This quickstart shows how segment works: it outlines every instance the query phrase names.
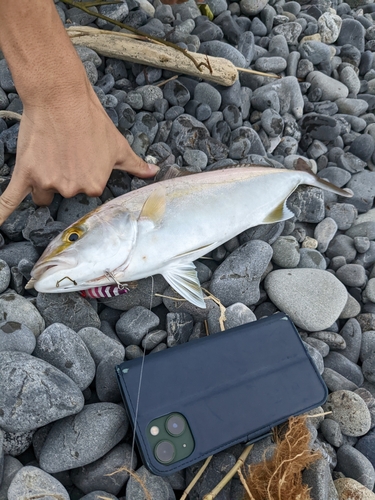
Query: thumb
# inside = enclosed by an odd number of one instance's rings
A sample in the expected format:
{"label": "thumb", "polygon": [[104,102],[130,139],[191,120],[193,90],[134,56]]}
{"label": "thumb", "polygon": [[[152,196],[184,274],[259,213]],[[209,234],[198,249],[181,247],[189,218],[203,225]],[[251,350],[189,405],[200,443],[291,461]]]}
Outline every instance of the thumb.
{"label": "thumb", "polygon": [[0,197],[0,226],[10,216],[23,200],[31,191],[31,187],[24,183],[19,181],[12,177],[11,181]]}

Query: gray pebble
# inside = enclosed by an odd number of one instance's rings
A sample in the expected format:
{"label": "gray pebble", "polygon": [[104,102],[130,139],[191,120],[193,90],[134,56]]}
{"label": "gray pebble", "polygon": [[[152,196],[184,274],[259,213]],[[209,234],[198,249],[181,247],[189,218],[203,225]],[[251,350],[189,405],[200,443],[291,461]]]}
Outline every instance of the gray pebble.
{"label": "gray pebble", "polygon": [[336,371],[330,368],[325,367],[323,372],[322,377],[325,383],[330,391],[346,390],[353,391],[358,388],[358,386]]}
{"label": "gray pebble", "polygon": [[133,453],[133,460],[131,463],[131,445],[124,443],[116,446],[104,456],[94,462],[82,467],[72,470],[70,476],[73,483],[84,493],[89,493],[94,490],[103,490],[113,495],[117,495],[128,479],[130,474],[125,470],[120,470],[123,468],[134,470],[137,462],[136,455]]}
{"label": "gray pebble", "polygon": [[315,90],[316,88],[320,88],[322,91],[322,95],[321,100],[335,101],[340,98],[346,98],[349,92],[348,88],[343,84],[324,74],[318,71],[312,71],[306,76],[306,81],[311,84],[311,91]]}
{"label": "gray pebble", "polygon": [[287,65],[287,61],[282,57],[261,57],[256,60],[254,67],[258,71],[265,72],[269,72],[278,74],[282,72],[286,69]]}
{"label": "gray pebble", "polygon": [[154,330],[145,335],[145,336],[142,341],[142,347],[147,350],[151,350],[153,349],[167,338],[168,333],[164,330]]}
{"label": "gray pebble", "polygon": [[373,489],[375,481],[375,470],[371,463],[361,452],[349,445],[342,445],[337,452],[337,463],[336,470],[343,473],[345,477],[349,477],[357,481],[370,490]]}
{"label": "gray pebble", "polygon": [[327,418],[325,418],[320,427],[320,431],[321,431],[324,437],[332,446],[339,447],[343,444],[343,438],[341,430],[339,424],[334,420]]}
{"label": "gray pebble", "polygon": [[20,500],[21,498],[25,500],[31,500],[35,498],[58,498],[62,500],[70,500],[70,497],[67,491],[59,481],[39,468],[32,466],[25,466],[16,473],[9,487],[7,495],[8,500]]}
{"label": "gray pebble", "polygon": [[355,264],[346,264],[338,269],[336,273],[336,277],[344,284],[347,286],[356,287],[363,287],[367,280],[365,269],[361,265]]}
{"label": "gray pebble", "polygon": [[279,266],[283,268],[292,268],[297,267],[300,260],[299,245],[296,239],[292,236],[280,236],[272,245],[273,252],[272,261]]}
{"label": "gray pebble", "polygon": [[308,248],[301,248],[299,251],[300,256],[300,260],[297,266],[299,268],[308,268],[325,270],[327,266],[326,261],[324,257],[321,253],[314,249]]}
{"label": "gray pebble", "polygon": [[79,414],[66,418],[55,423],[49,432],[42,448],[39,462],[41,467],[47,472],[53,473],[83,466],[89,464],[102,457],[122,440],[128,430],[128,419],[125,411],[121,406],[111,403],[95,403],[85,406]]}
{"label": "gray pebble", "polygon": [[20,461],[13,457],[9,455],[4,455],[4,468],[2,477],[2,481],[0,483],[0,498],[5,500],[8,498],[7,495],[8,489],[14,477],[17,473],[23,466]]}
{"label": "gray pebble", "polygon": [[[215,271],[212,278],[210,286],[210,292],[215,296],[220,299],[224,306],[228,306],[237,302],[241,302],[247,306],[254,304],[258,301],[260,296],[259,287],[260,280],[270,261],[272,254],[272,249],[267,243],[260,241],[249,241],[233,252]],[[231,278],[236,275],[236,279]]]}
{"label": "gray pebble", "polygon": [[194,99],[200,103],[204,103],[209,105],[212,111],[218,111],[220,107],[221,103],[221,96],[219,92],[211,85],[205,82],[201,82],[195,87],[194,94]]}
{"label": "gray pebble", "polygon": [[310,334],[310,337],[312,337],[320,340],[325,342],[331,349],[336,349],[340,350],[346,348],[346,343],[342,336],[341,335],[334,332],[326,331],[318,331],[320,332],[315,332]]}
{"label": "gray pebble", "polygon": [[[83,395],[75,383],[58,369],[43,361],[24,353],[18,352],[0,352],[0,384],[1,388],[0,395],[0,427],[9,432],[24,432],[38,428],[48,423],[80,411],[83,406]],[[18,394],[22,393],[22,397],[19,401]]]}
{"label": "gray pebble", "polygon": [[333,202],[326,205],[326,216],[332,218],[336,223],[339,230],[346,230],[350,228],[354,222],[358,214],[356,208],[352,205],[348,203],[335,203]]}
{"label": "gray pebble", "polygon": [[116,374],[115,367],[124,360],[125,357],[115,352],[111,353],[101,360],[97,367],[95,381],[96,393],[99,401],[117,403],[121,402],[121,395],[118,384]]}
{"label": "gray pebble", "polygon": [[373,330],[367,330],[369,331],[364,331],[362,335],[362,340],[360,354],[360,360],[363,361],[368,357],[373,355],[374,353],[375,355],[375,331]]}
{"label": "gray pebble", "polygon": [[118,343],[118,341],[111,339],[97,328],[93,327],[86,327],[79,330],[78,334],[86,345],[96,365],[97,365],[111,353],[122,359],[124,358],[125,352],[124,346]]}
{"label": "gray pebble", "polygon": [[342,25],[339,36],[337,40],[337,44],[341,46],[347,44],[358,48],[360,52],[364,52],[365,36],[365,29],[359,21],[352,19],[347,18],[343,20]]}
{"label": "gray pebble", "polygon": [[294,212],[299,221],[304,222],[312,222],[317,223],[323,221],[325,209],[324,206],[324,200],[322,190],[316,188],[303,186],[298,188],[289,198],[287,202],[288,207]]}
{"label": "gray pebble", "polygon": [[345,235],[341,234],[336,236],[335,236],[329,245],[326,252],[327,257],[331,259],[337,256],[341,256],[344,257],[347,263],[351,263],[355,259],[356,255],[356,248],[355,250],[353,239]]}
{"label": "gray pebble", "polygon": [[312,498],[323,499],[328,498],[329,484],[331,480],[331,474],[329,466],[326,460],[320,458],[314,462],[302,473],[302,477],[303,483],[308,485],[310,494]]}
{"label": "gray pebble", "polygon": [[362,366],[362,370],[363,374],[367,381],[374,383],[375,381],[375,356],[374,354],[367,357],[366,358],[363,362]]}
{"label": "gray pebble", "polygon": [[19,432],[13,433],[4,431],[3,448],[4,454],[9,455],[16,456],[21,454],[28,449],[32,442],[34,433],[36,431],[32,430],[33,431]]}
{"label": "gray pebble", "polygon": [[34,351],[36,343],[36,338],[31,329],[26,326],[14,321],[6,321],[1,323],[0,324],[0,351],[18,351],[30,354]]}
{"label": "gray pebble", "polygon": [[45,322],[39,312],[33,304],[25,298],[10,290],[10,291],[3,293],[0,297],[0,321],[9,321],[23,324],[31,330],[36,337],[44,330]]}
{"label": "gray pebble", "polygon": [[361,328],[357,320],[351,317],[345,324],[340,333],[344,340],[346,344],[346,348],[339,352],[346,357],[354,363],[357,363],[360,353],[362,341],[362,333]]}
{"label": "gray pebble", "polygon": [[338,229],[336,221],[330,217],[327,217],[318,223],[314,230],[314,237],[318,242],[318,247],[317,247],[320,252],[325,252],[327,249],[329,244],[335,235]]}
{"label": "gray pebble", "polygon": [[126,487],[126,496],[134,500],[143,500],[145,497],[144,488],[146,488],[153,500],[175,500],[175,497],[170,498],[170,490],[168,487],[168,483],[161,477],[156,476],[150,472],[143,466],[136,471],[137,476],[142,482],[143,486],[141,486],[140,482],[132,477],[130,477]]}
{"label": "gray pebble", "polygon": [[283,35],[285,39],[289,45],[294,45],[298,42],[298,38],[302,31],[302,26],[297,22],[286,22],[288,23],[278,25],[273,28],[272,33],[274,35]]}
{"label": "gray pebble", "polygon": [[34,355],[59,369],[73,380],[78,386],[82,390],[86,389],[94,379],[95,373],[95,363],[88,349],[83,341],[76,332],[63,324],[55,323],[46,328],[38,338]]}
{"label": "gray pebble", "polygon": [[126,347],[125,352],[125,358],[128,360],[135,359],[143,356],[143,351],[139,346],[135,345],[130,345]]}
{"label": "gray pebble", "polygon": [[361,386],[364,380],[362,372],[359,366],[351,361],[340,353],[333,351],[332,350],[324,360],[325,366],[332,369],[336,371],[354,383],[358,386]]}
{"label": "gray pebble", "polygon": [[327,401],[323,407],[325,411],[333,411],[327,418],[331,418],[339,424],[341,430],[345,435],[358,437],[367,433],[370,427],[371,423],[370,413],[366,404],[360,396],[350,391],[340,390],[332,393],[328,396]]}
{"label": "gray pebble", "polygon": [[366,253],[370,248],[370,241],[367,237],[357,236],[353,238],[354,244],[354,245],[358,253]]}
{"label": "gray pebble", "polygon": [[70,293],[48,294],[38,293],[36,305],[47,326],[56,323],[61,323],[76,331],[80,330],[81,328],[90,326],[99,328],[100,324],[100,320],[96,312],[87,300],[86,300],[77,293]]}
{"label": "gray pebble", "polygon": [[375,221],[366,221],[362,222],[356,223],[347,230],[345,234],[351,237],[352,238],[360,236],[369,238],[370,240],[374,240],[375,238]]}
{"label": "gray pebble", "polygon": [[313,337],[307,337],[304,341],[305,343],[310,345],[316,349],[317,350],[318,350],[322,357],[323,357],[327,356],[330,350],[328,345],[324,342],[320,340]]}
{"label": "gray pebble", "polygon": [[141,306],[135,306],[127,312],[123,314],[116,324],[116,332],[122,343],[126,346],[131,344],[134,345],[140,345],[143,338],[148,332],[159,325],[159,318],[152,311]]}
{"label": "gray pebble", "polygon": [[[298,82],[297,77],[289,76],[277,81],[277,83],[270,83],[255,90],[253,96],[261,99],[264,94],[270,91],[276,92],[280,103],[280,109],[273,108],[282,115],[286,113],[290,113],[294,115],[296,119],[302,118],[303,112],[303,99]],[[266,106],[270,108],[274,106]]]}
{"label": "gray pebble", "polygon": [[305,268],[307,269],[297,269],[279,270],[271,272],[265,279],[265,288],[272,302],[281,310],[285,311],[298,326],[308,331],[316,331],[323,330],[330,326],[337,319],[345,305],[347,300],[347,292],[344,286],[331,274],[326,271]]}
{"label": "gray pebble", "polygon": [[306,349],[313,361],[319,374],[322,374],[324,370],[324,365],[323,358],[319,351],[310,344],[303,342],[304,345]]}
{"label": "gray pebble", "polygon": [[184,161],[189,165],[194,165],[198,166],[200,170],[204,170],[206,168],[208,161],[207,155],[202,151],[198,150],[193,150],[187,149],[183,155]]}
{"label": "gray pebble", "polygon": [[179,344],[182,344],[188,341],[190,336],[193,332],[193,328],[194,324],[193,318],[190,314],[186,313],[168,313],[166,317],[166,328],[168,337],[167,342],[168,347],[172,347]]}

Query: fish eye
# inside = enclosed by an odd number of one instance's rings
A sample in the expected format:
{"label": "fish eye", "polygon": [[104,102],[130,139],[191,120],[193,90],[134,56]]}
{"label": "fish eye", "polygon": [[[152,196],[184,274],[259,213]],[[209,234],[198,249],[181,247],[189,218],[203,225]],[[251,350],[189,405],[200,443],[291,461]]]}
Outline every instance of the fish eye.
{"label": "fish eye", "polygon": [[74,232],[73,232],[69,235],[68,240],[71,242],[77,241],[79,238],[79,237],[78,233]]}

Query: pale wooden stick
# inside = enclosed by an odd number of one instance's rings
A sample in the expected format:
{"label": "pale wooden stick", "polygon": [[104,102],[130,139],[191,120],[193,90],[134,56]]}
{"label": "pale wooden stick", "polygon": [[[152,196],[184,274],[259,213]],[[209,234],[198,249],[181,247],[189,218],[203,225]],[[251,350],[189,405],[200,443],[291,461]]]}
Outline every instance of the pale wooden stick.
{"label": "pale wooden stick", "polygon": [[146,41],[141,41],[128,37],[123,37],[124,33],[113,32],[102,33],[100,29],[90,28],[71,27],[66,30],[71,39],[72,43],[77,46],[78,45],[86,46],[107,57],[112,57],[149,66],[159,67],[180,73],[190,75],[220,84],[226,86],[230,86],[238,79],[238,73],[236,67],[227,59],[186,51],[198,64],[200,69],[182,52],[177,51],[171,47],[153,43]]}
{"label": "pale wooden stick", "polygon": [[209,456],[204,463],[188,486],[184,491],[183,495],[182,495],[180,500],[185,500],[190,492],[202,475],[206,469],[210,462],[213,456]]}
{"label": "pale wooden stick", "polygon": [[4,110],[2,111],[0,111],[0,118],[18,120],[16,121],[20,121],[22,117],[22,115],[15,112]]}
{"label": "pale wooden stick", "polygon": [[281,76],[276,74],[270,73],[266,73],[250,69],[244,68],[236,67],[237,71],[245,72],[248,73],[260,76],[262,76],[280,79],[281,77]]}
{"label": "pale wooden stick", "polygon": [[254,445],[250,443],[245,449],[233,467],[213,490],[209,493],[203,497],[203,500],[214,500],[214,499],[232,478],[243,465],[246,459]]}
{"label": "pale wooden stick", "polygon": [[170,81],[172,81],[178,78],[178,75],[175,75],[170,78],[159,83],[154,86],[159,87],[160,87],[164,85]]}

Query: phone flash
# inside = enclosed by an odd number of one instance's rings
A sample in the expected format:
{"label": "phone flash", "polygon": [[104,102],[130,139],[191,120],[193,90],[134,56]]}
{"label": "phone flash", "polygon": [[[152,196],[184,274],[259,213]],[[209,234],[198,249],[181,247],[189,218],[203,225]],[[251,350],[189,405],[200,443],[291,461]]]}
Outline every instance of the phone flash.
{"label": "phone flash", "polygon": [[150,434],[154,436],[157,436],[159,433],[159,427],[155,426],[152,426],[150,429]]}

